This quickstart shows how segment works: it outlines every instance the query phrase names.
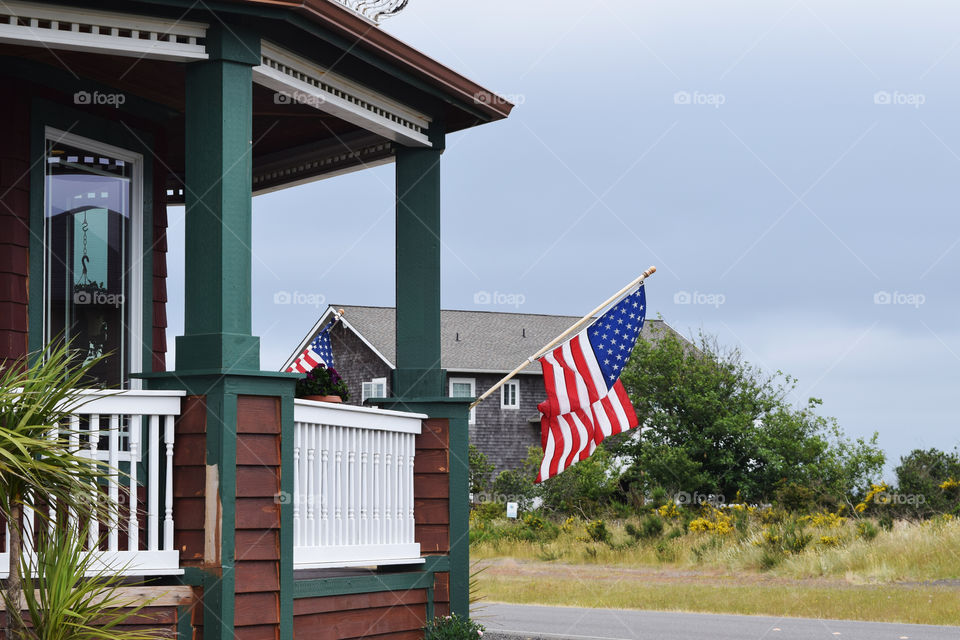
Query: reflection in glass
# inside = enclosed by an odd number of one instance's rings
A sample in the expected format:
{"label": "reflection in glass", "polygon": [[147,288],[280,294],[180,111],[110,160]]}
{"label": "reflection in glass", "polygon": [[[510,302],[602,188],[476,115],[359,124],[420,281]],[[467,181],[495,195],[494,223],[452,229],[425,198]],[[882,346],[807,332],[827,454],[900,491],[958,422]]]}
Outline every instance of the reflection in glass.
{"label": "reflection in glass", "polygon": [[47,340],[62,335],[90,359],[108,353],[112,355],[94,367],[93,376],[108,387],[126,387],[129,379],[129,295],[131,188],[132,166],[125,161],[58,142],[48,141],[46,159],[45,210],[44,238],[46,250],[45,315],[45,336]]}

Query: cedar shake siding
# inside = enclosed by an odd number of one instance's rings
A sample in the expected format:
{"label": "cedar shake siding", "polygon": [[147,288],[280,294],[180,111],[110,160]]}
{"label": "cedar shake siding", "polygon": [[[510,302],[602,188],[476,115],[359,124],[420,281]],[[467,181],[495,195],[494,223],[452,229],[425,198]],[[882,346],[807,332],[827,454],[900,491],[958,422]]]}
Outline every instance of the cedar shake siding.
{"label": "cedar shake siding", "polygon": [[[0,360],[22,358],[28,352],[28,292],[30,231],[29,226],[29,184],[30,115],[28,101],[7,99],[0,102],[0,127],[3,143],[0,147]],[[20,88],[4,77],[8,96],[18,94]]]}
{"label": "cedar shake siding", "polygon": [[[469,441],[486,455],[495,468],[490,477],[491,481],[503,470],[520,469],[530,447],[541,447],[538,404],[546,399],[542,375],[521,374],[515,378],[519,383],[519,409],[501,408],[501,390],[496,391],[476,407],[476,421],[469,428]],[[502,379],[502,374],[476,374],[458,373],[449,375],[457,377],[471,377],[475,379],[478,396]],[[534,363],[529,367],[539,371],[540,364]]]}

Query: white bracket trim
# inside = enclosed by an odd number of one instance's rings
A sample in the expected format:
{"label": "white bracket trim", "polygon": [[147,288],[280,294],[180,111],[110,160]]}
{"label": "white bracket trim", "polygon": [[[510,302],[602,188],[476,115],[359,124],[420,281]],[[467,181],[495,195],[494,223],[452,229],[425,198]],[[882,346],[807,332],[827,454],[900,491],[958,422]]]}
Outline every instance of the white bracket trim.
{"label": "white bracket trim", "polygon": [[261,64],[253,69],[254,82],[275,91],[276,104],[304,104],[335,116],[395,142],[410,146],[427,147],[432,146],[426,134],[431,118],[366,88],[264,40],[261,44]]}
{"label": "white bracket trim", "polygon": [[206,24],[95,10],[80,9],[11,0],[0,4],[0,42],[57,49],[110,54],[172,61],[208,59],[205,47]]}

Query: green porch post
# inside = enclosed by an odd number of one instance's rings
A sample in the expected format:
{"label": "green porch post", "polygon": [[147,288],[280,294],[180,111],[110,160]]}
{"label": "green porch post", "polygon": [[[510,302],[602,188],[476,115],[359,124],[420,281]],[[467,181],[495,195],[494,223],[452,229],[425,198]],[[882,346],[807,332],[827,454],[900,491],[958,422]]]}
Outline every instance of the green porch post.
{"label": "green porch post", "polygon": [[[143,375],[152,389],[186,389],[188,396],[203,396],[206,410],[203,420],[205,481],[202,488],[207,510],[204,520],[205,534],[202,558],[190,557],[185,581],[203,588],[203,629],[205,639],[230,640],[239,635],[238,619],[248,632],[250,594],[276,594],[277,622],[268,606],[261,615],[282,639],[292,637],[293,549],[292,503],[277,497],[293,494],[293,397],[296,374],[260,371],[259,340],[252,335],[251,267],[252,131],[252,68],[260,63],[260,34],[240,25],[222,23],[212,19],[205,43],[210,59],[186,65],[185,182],[186,212],[185,239],[185,334],[176,338],[176,371]],[[263,556],[247,534],[240,542],[237,531],[277,536],[278,559]],[[238,475],[238,466],[272,473],[277,485],[243,483]],[[264,397],[274,399],[278,413],[251,406]],[[265,516],[276,509],[277,522],[270,524]],[[251,448],[267,439],[275,443]],[[174,514],[177,519],[196,514]],[[275,461],[274,445],[281,455]]]}
{"label": "green porch post", "polygon": [[443,134],[433,136],[436,141],[433,148],[399,148],[396,157],[396,369],[393,375],[393,394],[401,398],[444,396],[444,373],[440,366],[440,162],[443,145]]}
{"label": "green porch post", "polygon": [[185,239],[185,334],[176,338],[177,370],[259,370],[259,340],[251,334],[251,305],[252,67],[260,63],[260,36],[239,26],[214,24],[207,33],[208,60],[189,64],[186,73],[185,189],[186,209]]}
{"label": "green porch post", "polygon": [[441,252],[440,234],[441,230],[440,161],[444,146],[443,128],[435,122],[431,129],[432,148],[399,148],[396,157],[396,368],[393,375],[393,398],[377,403],[388,408],[425,413],[432,418],[449,419],[449,503],[450,545],[449,558],[451,611],[464,616],[469,614],[469,568],[468,399],[446,397],[445,372],[441,367],[440,316]]}

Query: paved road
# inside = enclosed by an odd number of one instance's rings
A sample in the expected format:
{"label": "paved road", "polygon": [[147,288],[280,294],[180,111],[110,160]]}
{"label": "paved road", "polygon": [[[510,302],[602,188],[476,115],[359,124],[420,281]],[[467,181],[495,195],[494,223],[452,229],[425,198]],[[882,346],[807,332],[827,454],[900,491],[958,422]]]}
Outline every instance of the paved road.
{"label": "paved road", "polygon": [[481,603],[471,615],[474,619],[482,623],[488,631],[483,640],[527,638],[549,640],[840,640],[960,640],[960,627],[811,619],[687,613],[610,609],[585,609],[581,608]]}

